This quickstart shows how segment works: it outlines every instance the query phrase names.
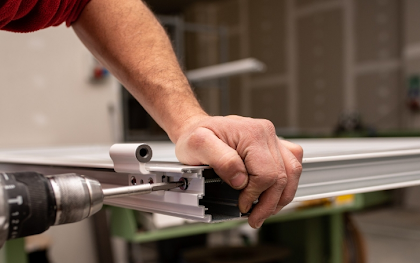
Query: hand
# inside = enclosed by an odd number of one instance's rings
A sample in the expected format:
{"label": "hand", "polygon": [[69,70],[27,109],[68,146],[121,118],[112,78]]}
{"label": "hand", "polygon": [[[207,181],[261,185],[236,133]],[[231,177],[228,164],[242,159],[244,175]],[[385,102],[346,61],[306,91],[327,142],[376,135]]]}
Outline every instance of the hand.
{"label": "hand", "polygon": [[248,212],[256,199],[260,200],[251,213],[248,220],[251,227],[259,229],[266,218],[276,213],[293,200],[302,170],[302,161],[303,151],[300,146],[287,141],[281,140],[276,136],[274,125],[269,120],[255,119],[236,116],[218,117],[205,116],[184,129],[176,143],[176,155],[181,162],[192,165],[209,164],[223,180],[235,189],[242,189],[239,199],[239,208],[242,213]]}

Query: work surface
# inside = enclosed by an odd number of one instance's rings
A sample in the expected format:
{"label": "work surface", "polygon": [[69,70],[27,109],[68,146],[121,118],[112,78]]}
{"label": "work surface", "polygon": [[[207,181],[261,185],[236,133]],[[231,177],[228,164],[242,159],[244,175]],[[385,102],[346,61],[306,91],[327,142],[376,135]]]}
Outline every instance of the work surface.
{"label": "work surface", "polygon": [[[339,160],[353,160],[369,158],[392,156],[396,157],[420,153],[420,138],[359,138],[355,139],[311,139],[289,140],[302,146],[304,150],[304,156],[303,163],[308,163]],[[43,165],[53,165],[73,167],[96,168],[100,168],[113,169],[113,164],[109,154],[109,149],[111,145],[91,145],[87,146],[48,147],[9,149],[0,149],[0,163],[32,164]],[[153,148],[153,157],[151,161],[178,162],[175,153],[175,146],[170,142],[146,142]]]}
{"label": "work surface", "polygon": [[[349,194],[367,192],[404,187],[415,185],[420,185],[420,138],[363,138],[361,139],[304,139],[292,141],[302,146],[304,150],[303,171],[296,196],[294,201],[300,201]],[[0,150],[0,170],[9,171],[15,171],[33,169],[44,173],[63,172],[78,172],[95,178],[105,185],[115,186],[122,185],[127,185],[127,177],[113,171],[113,163],[108,154],[110,146],[77,146],[67,147],[28,149],[6,149]],[[174,151],[174,145],[168,142],[148,142],[153,150],[153,157],[150,163],[159,162],[177,162]],[[137,205],[124,199],[112,204],[132,208],[138,208]],[[150,211],[154,209],[143,209]]]}

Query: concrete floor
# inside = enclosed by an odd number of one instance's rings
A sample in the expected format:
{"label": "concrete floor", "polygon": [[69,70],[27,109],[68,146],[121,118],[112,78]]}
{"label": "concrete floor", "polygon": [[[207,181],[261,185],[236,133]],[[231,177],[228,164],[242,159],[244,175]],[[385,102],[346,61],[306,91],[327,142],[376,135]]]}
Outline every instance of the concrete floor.
{"label": "concrete floor", "polygon": [[401,209],[388,208],[358,213],[353,215],[355,222],[362,234],[364,238],[367,251],[367,255],[368,263],[407,263],[420,262],[420,212],[409,211]]}

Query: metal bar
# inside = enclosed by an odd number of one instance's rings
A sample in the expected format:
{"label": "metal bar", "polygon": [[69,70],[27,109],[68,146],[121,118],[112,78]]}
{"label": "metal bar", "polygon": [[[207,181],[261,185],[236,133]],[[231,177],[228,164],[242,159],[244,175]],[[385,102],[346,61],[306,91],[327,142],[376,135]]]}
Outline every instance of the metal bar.
{"label": "metal bar", "polygon": [[420,153],[401,156],[374,157],[362,159],[343,160],[312,163],[303,163],[304,171],[294,200],[299,201],[350,194],[369,192],[413,186],[420,184]]}
{"label": "metal bar", "polygon": [[4,254],[4,258],[3,258],[5,263],[13,262],[14,263],[27,263],[28,261],[27,255],[25,249],[25,240],[22,238],[18,238],[20,239],[15,239],[7,241],[2,249]]}
{"label": "metal bar", "polygon": [[342,263],[343,261],[343,255],[344,231],[343,214],[341,213],[330,214],[330,232],[329,230],[330,236],[330,245],[331,257],[330,262],[333,263]]}
{"label": "metal bar", "polygon": [[326,241],[323,224],[324,217],[315,217],[311,218],[307,218],[304,222],[305,231],[304,232],[305,251],[304,249],[305,257],[305,263],[315,263],[322,262],[324,257],[324,248],[326,245]]}
{"label": "metal bar", "polygon": [[92,221],[91,221],[94,234],[96,253],[99,262],[104,263],[114,263],[113,249],[111,243],[111,236],[110,234],[106,211],[102,210],[92,216]]}
{"label": "metal bar", "polygon": [[168,190],[172,189],[177,188],[184,185],[184,182],[170,182],[166,183],[158,183],[154,184],[146,183],[148,184],[137,185],[122,187],[103,189],[104,199],[116,198],[121,197],[137,195],[153,193],[151,192],[155,191]]}
{"label": "metal bar", "polygon": [[254,58],[248,58],[239,60],[206,67],[187,71],[186,75],[189,80],[193,82],[199,81],[203,81],[213,79],[232,76],[240,74],[248,73],[253,72],[261,72],[265,70],[265,65],[261,62]]}

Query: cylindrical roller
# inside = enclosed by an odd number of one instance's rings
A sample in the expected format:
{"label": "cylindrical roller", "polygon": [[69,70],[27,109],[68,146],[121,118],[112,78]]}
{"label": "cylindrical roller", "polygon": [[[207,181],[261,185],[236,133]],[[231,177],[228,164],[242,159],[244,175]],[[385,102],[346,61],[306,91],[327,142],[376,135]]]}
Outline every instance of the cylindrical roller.
{"label": "cylindrical roller", "polygon": [[114,165],[114,169],[116,172],[127,173],[139,172],[140,171],[145,174],[149,172],[141,169],[141,165],[150,161],[152,157],[152,151],[151,147],[147,144],[123,143],[125,144],[114,144],[110,149],[110,156],[113,161]]}

